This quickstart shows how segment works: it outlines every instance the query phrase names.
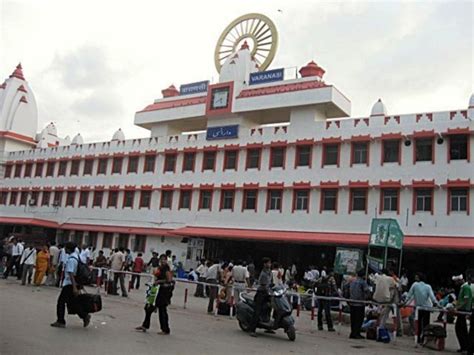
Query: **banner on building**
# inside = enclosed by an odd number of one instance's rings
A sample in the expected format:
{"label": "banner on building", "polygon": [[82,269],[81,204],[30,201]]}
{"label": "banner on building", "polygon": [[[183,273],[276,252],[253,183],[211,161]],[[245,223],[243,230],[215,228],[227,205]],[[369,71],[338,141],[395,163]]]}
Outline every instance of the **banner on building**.
{"label": "banner on building", "polygon": [[249,81],[249,85],[253,85],[266,83],[271,82],[280,81],[284,80],[284,70],[285,69],[281,68],[279,69],[275,69],[267,71],[251,73],[250,76]]}
{"label": "banner on building", "polygon": [[396,219],[373,219],[372,222],[369,242],[369,246],[387,247],[401,250],[403,246],[403,242],[404,236]]}
{"label": "banner on building", "polygon": [[336,253],[334,265],[334,272],[340,274],[355,273],[362,268],[362,256],[363,258],[362,250],[358,249],[341,248],[337,248]]}
{"label": "banner on building", "polygon": [[238,125],[229,125],[227,126],[211,127],[207,128],[206,136],[206,140],[212,140],[225,139],[238,138]]}

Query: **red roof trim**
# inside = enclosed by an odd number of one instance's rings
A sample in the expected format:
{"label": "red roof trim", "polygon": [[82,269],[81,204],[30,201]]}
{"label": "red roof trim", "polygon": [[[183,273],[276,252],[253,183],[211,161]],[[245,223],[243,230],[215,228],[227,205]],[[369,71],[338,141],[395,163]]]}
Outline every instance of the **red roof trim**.
{"label": "red roof trim", "polygon": [[244,183],[243,185],[243,189],[258,189],[259,187],[259,183]]}
{"label": "red roof trim", "polygon": [[400,188],[402,187],[401,180],[380,180],[380,182],[378,186],[376,187],[385,188]]}
{"label": "red roof trim", "polygon": [[404,136],[400,133],[383,133],[380,137],[381,140],[389,140],[402,139],[403,137]]}
{"label": "red roof trim", "polygon": [[8,131],[0,131],[0,137],[10,138],[14,140],[20,141],[31,144],[32,145],[36,145],[37,143],[33,138],[20,134],[14,132]]}
{"label": "red roof trim", "polygon": [[228,183],[226,184],[221,184],[220,188],[224,190],[225,189],[234,189],[236,188],[236,184],[234,183]]}
{"label": "red roof trim", "polygon": [[147,106],[142,110],[137,112],[137,113],[153,111],[158,110],[168,109],[193,105],[201,104],[205,104],[207,96],[201,96],[194,98],[187,98],[167,101],[155,103]]}
{"label": "red roof trim", "polygon": [[429,138],[435,136],[435,134],[434,129],[432,130],[428,130],[416,131],[415,130],[411,136],[415,138]]}
{"label": "red roof trim", "polygon": [[459,179],[453,180],[448,179],[446,184],[443,184],[442,187],[454,188],[457,187],[465,187],[469,188],[471,185],[470,179],[464,180]]}
{"label": "red roof trim", "polygon": [[325,181],[327,182],[321,181],[319,185],[320,188],[339,188],[340,186],[339,181]]}
{"label": "red roof trim", "polygon": [[349,185],[348,183],[349,188],[368,188],[369,186],[369,182],[368,180],[364,181],[360,181],[358,180],[356,181],[349,181]]}
{"label": "red roof trim", "polygon": [[268,95],[287,93],[297,91],[322,88],[328,87],[324,82],[317,80],[313,80],[315,81],[310,81],[295,83],[279,85],[272,86],[260,88],[242,90],[240,94],[236,97],[239,99],[259,96]]}
{"label": "red roof trim", "polygon": [[267,188],[270,189],[283,189],[284,187],[284,183],[279,183],[276,182],[272,183],[267,183]]}
{"label": "red roof trim", "polygon": [[474,132],[470,131],[469,127],[464,127],[466,128],[448,128],[448,130],[447,131],[442,133],[444,135],[451,135],[466,134],[468,135],[473,133]]}
{"label": "red roof trim", "polygon": [[432,188],[436,186],[435,184],[435,180],[434,179],[430,180],[426,180],[422,179],[423,180],[412,180],[412,182],[411,187],[416,188]]}

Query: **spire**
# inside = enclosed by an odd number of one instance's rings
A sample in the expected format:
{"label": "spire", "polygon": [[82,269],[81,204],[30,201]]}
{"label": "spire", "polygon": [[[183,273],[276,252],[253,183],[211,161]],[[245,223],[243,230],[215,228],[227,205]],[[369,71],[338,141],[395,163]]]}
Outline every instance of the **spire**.
{"label": "spire", "polygon": [[19,63],[14,71],[10,76],[10,78],[15,77],[22,80],[25,80],[22,69],[21,63]]}
{"label": "spire", "polygon": [[28,91],[25,89],[24,85],[20,85],[20,86],[17,90],[17,91],[21,91],[25,93]]}
{"label": "spire", "polygon": [[28,102],[25,96],[22,96],[20,100],[20,102],[27,103],[28,103]]}
{"label": "spire", "polygon": [[246,40],[245,40],[240,49],[240,50],[247,49],[248,51],[249,47],[249,46]]}

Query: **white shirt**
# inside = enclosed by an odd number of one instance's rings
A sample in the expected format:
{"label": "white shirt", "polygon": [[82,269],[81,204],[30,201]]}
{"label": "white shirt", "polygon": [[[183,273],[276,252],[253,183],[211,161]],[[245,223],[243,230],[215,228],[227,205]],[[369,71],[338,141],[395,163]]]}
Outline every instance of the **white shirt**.
{"label": "white shirt", "polygon": [[312,279],[315,280],[319,279],[320,275],[319,271],[316,269],[314,269],[310,271],[312,275]]}
{"label": "white shirt", "polygon": [[205,277],[207,272],[208,267],[203,264],[201,264],[196,268],[196,272],[201,276],[199,277]]}
{"label": "white shirt", "polygon": [[235,282],[239,282],[242,283],[247,281],[245,280],[249,278],[249,273],[246,267],[245,267],[241,265],[237,265],[233,267],[231,273],[233,278]]}
{"label": "white shirt", "polygon": [[66,252],[64,248],[61,248],[59,252],[59,262],[64,265],[65,265],[69,256]]}
{"label": "white shirt", "polygon": [[36,249],[34,248],[26,248],[21,258],[20,263],[27,265],[35,265],[36,263]]}
{"label": "white shirt", "polygon": [[80,258],[82,263],[87,264],[88,259],[91,259],[91,253],[89,249],[87,248],[85,249],[83,249],[80,253]]}
{"label": "white shirt", "polygon": [[322,270],[321,273],[321,277],[325,278],[326,276],[327,278],[327,274],[325,270]]}
{"label": "white shirt", "polygon": [[220,265],[218,264],[214,264],[208,269],[207,273],[206,278],[207,279],[217,280],[218,274],[219,268],[220,270]]}
{"label": "white shirt", "polygon": [[12,246],[12,256],[21,256],[23,252],[24,248],[22,244],[21,243],[17,243],[17,244]]}
{"label": "white shirt", "polygon": [[58,264],[59,258],[59,251],[58,247],[54,246],[50,246],[49,251],[50,256],[52,261],[52,265],[54,266]]}

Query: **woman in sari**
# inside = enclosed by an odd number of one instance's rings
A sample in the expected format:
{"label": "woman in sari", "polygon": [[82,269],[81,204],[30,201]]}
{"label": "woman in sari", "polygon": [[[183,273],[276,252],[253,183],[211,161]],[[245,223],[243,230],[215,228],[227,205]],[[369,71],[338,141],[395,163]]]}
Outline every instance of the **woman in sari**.
{"label": "woman in sari", "polygon": [[49,269],[50,257],[48,250],[48,246],[47,245],[43,245],[41,250],[37,253],[36,260],[36,266],[34,278],[34,284],[39,287],[42,283],[47,270]]}

